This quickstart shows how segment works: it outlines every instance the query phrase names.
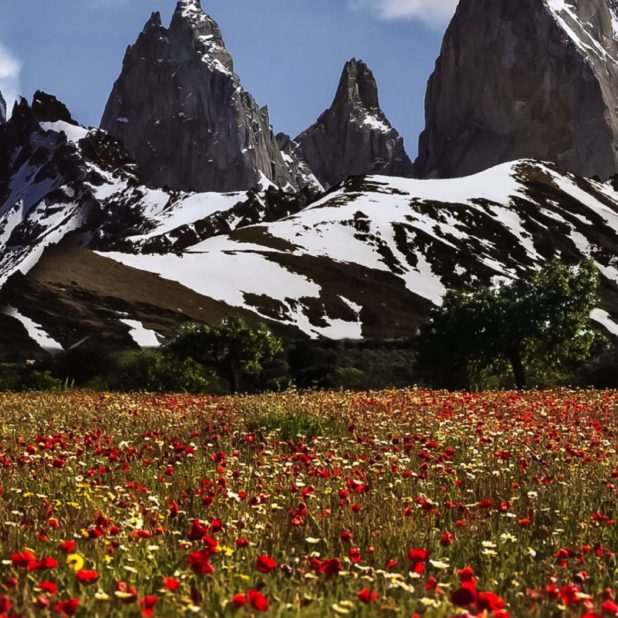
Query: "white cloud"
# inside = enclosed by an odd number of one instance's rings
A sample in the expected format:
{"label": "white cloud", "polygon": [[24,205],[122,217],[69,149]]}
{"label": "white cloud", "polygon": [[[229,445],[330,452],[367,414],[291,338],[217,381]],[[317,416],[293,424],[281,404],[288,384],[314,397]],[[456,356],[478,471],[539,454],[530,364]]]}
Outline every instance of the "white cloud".
{"label": "white cloud", "polygon": [[7,108],[9,115],[12,110],[13,105],[16,99],[19,95],[21,91],[20,76],[22,66],[20,61],[14,56],[10,50],[0,43],[0,89],[7,104]]}
{"label": "white cloud", "polygon": [[413,19],[422,21],[433,27],[439,27],[447,23],[454,13],[459,0],[350,0],[350,4],[354,8],[366,9],[370,10],[382,18],[394,20],[399,19]]}

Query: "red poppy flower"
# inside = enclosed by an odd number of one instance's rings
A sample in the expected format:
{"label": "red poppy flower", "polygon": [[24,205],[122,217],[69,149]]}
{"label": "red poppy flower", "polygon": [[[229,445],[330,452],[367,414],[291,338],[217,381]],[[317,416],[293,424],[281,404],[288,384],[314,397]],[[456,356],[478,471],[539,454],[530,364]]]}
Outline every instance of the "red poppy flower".
{"label": "red poppy flower", "polygon": [[36,561],[36,558],[34,553],[28,550],[27,551],[12,553],[11,558],[12,563],[15,567],[22,568],[28,568],[32,563]]}
{"label": "red poppy flower", "polygon": [[6,614],[10,611],[12,607],[12,603],[9,598],[1,596],[0,597],[0,614]]}
{"label": "red poppy flower", "polygon": [[420,574],[424,573],[425,569],[425,561],[427,561],[429,557],[429,552],[423,549],[409,549],[408,556],[411,563],[411,570],[413,573]]}
{"label": "red poppy flower", "polygon": [[203,539],[204,544],[206,545],[208,550],[211,554],[216,552],[219,551],[219,545],[218,541],[209,535],[206,535]]}
{"label": "red poppy flower", "polygon": [[74,553],[74,552],[76,548],[76,542],[73,540],[68,540],[64,541],[59,544],[59,548],[63,551],[70,554],[70,553]]}
{"label": "red poppy flower", "polygon": [[352,534],[350,531],[346,530],[344,530],[341,534],[340,536],[341,540],[348,542],[351,542],[352,540]]}
{"label": "red poppy flower", "polygon": [[476,594],[474,590],[469,587],[461,587],[453,592],[451,595],[451,602],[455,605],[459,607],[468,607],[475,603],[476,599]]}
{"label": "red poppy flower", "polygon": [[217,519],[213,519],[211,522],[211,529],[212,533],[216,533],[222,531],[224,527],[222,521]]}
{"label": "red poppy flower", "polygon": [[490,610],[494,611],[504,609],[506,605],[505,601],[500,597],[494,593],[490,592],[480,592],[477,596],[477,603],[478,609],[482,611],[486,610]]}
{"label": "red poppy flower", "polygon": [[92,570],[86,569],[82,569],[76,573],[77,580],[81,583],[87,585],[91,584],[97,581],[99,577],[98,573]]}
{"label": "red poppy flower", "polygon": [[266,574],[271,572],[277,568],[278,564],[275,560],[270,557],[266,555],[260,555],[256,561],[256,566],[257,570],[261,572]]}
{"label": "red poppy flower", "polygon": [[427,560],[429,556],[429,552],[423,549],[410,549],[408,553],[409,560],[412,562],[423,562]]}
{"label": "red poppy flower", "polygon": [[377,592],[370,590],[372,589],[365,588],[360,590],[357,594],[358,599],[363,603],[369,604],[378,600],[378,596]]}
{"label": "red poppy flower", "polygon": [[143,608],[142,615],[147,616],[153,615],[153,610],[156,605],[158,601],[157,596],[153,595],[149,595],[140,600],[140,606]]}
{"label": "red poppy flower", "polygon": [[38,585],[39,589],[43,592],[47,594],[53,595],[57,593],[58,587],[56,583],[49,581],[41,581]]}
{"label": "red poppy flower", "polygon": [[199,551],[193,552],[187,557],[187,562],[195,574],[206,575],[214,574],[215,571],[209,561],[212,553],[207,549]]}
{"label": "red poppy flower", "polygon": [[180,587],[181,583],[178,579],[171,577],[165,577],[164,580],[164,587],[168,590],[172,592],[176,591],[179,587]]}
{"label": "red poppy flower", "polygon": [[354,548],[350,548],[348,552],[349,557],[352,562],[352,563],[357,564],[361,562],[361,553],[358,549]]}
{"label": "red poppy flower", "polygon": [[65,600],[59,602],[54,606],[54,610],[58,613],[61,613],[70,616],[75,615],[78,609],[79,601],[76,597],[71,599]]}
{"label": "red poppy flower", "polygon": [[563,604],[567,606],[575,605],[579,603],[581,590],[579,587],[574,584],[569,584],[571,585],[566,585],[561,588],[559,593]]}
{"label": "red poppy flower", "polygon": [[602,611],[606,614],[612,616],[618,616],[618,605],[612,600],[606,600],[601,606]]}
{"label": "red poppy flower", "polygon": [[442,534],[440,542],[441,546],[446,547],[450,546],[454,541],[454,535],[451,533],[446,531],[442,533]]}
{"label": "red poppy flower", "polygon": [[230,602],[235,608],[239,608],[245,606],[247,602],[246,594],[238,593],[233,595]]}
{"label": "red poppy flower", "polygon": [[459,578],[462,583],[472,583],[474,586],[476,582],[474,575],[474,571],[472,567],[467,566],[457,571]]}
{"label": "red poppy flower", "polygon": [[258,591],[254,590],[249,590],[246,595],[247,600],[251,605],[253,609],[259,612],[266,612],[269,606],[268,601],[265,596]]}
{"label": "red poppy flower", "polygon": [[238,538],[235,543],[237,548],[243,548],[248,546],[249,545],[249,541],[248,540],[243,538]]}
{"label": "red poppy flower", "polygon": [[329,577],[337,576],[343,569],[343,565],[340,560],[336,558],[328,559],[321,560],[317,558],[311,559],[311,565],[316,571]]}
{"label": "red poppy flower", "polygon": [[48,556],[41,559],[30,564],[28,567],[29,570],[50,570],[58,567],[59,564],[57,559]]}
{"label": "red poppy flower", "polygon": [[203,539],[207,535],[209,531],[208,527],[207,527],[198,520],[194,520],[190,529],[187,536],[192,541],[198,541]]}

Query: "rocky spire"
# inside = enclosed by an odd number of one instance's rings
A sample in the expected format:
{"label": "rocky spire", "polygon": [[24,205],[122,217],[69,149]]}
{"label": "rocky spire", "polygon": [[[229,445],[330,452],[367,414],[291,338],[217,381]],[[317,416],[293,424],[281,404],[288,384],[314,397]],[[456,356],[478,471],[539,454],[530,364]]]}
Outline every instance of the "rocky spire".
{"label": "rocky spire", "polygon": [[317,178],[325,188],[332,187],[350,176],[371,173],[401,176],[411,176],[412,165],[405,151],[402,138],[392,126],[380,107],[377,84],[372,72],[363,61],[352,59],[344,67],[335,98],[330,108],[321,115],[316,123],[296,138],[302,156]]}
{"label": "rocky spire", "polygon": [[0,122],[5,122],[7,117],[7,110],[6,103],[3,97],[1,91],[0,93]]}
{"label": "rocky spire", "polygon": [[351,106],[364,108],[371,111],[380,109],[377,83],[372,72],[364,62],[354,59],[352,59],[345,64],[341,77],[333,105],[344,102]]}
{"label": "rocky spire", "polygon": [[522,158],[534,158],[554,162],[583,176],[598,175],[604,179],[618,172],[618,41],[616,37],[617,3],[613,0],[461,0],[447,32],[426,95],[426,128],[421,137],[415,171],[420,177],[453,177],[471,174],[499,163]]}
{"label": "rocky spire", "polygon": [[267,109],[259,107],[251,95],[244,90],[237,75],[233,71],[233,60],[227,51],[218,24],[203,11],[199,0],[181,0],[177,5],[169,28],[163,27],[159,14],[153,14],[135,44],[127,49],[121,74],[114,86],[101,121],[101,127],[123,142],[150,182],[175,189],[224,192],[247,189],[257,185],[265,178],[284,188],[298,189],[297,183],[289,169],[277,144],[270,123]]}

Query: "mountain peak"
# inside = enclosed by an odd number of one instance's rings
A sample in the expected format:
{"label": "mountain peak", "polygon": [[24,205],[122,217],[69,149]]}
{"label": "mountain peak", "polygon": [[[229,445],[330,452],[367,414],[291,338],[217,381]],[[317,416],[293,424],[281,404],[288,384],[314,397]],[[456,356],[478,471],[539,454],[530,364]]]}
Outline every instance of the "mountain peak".
{"label": "mountain peak", "polygon": [[372,72],[363,61],[353,58],[345,64],[333,103],[318,119],[314,124],[296,138],[294,149],[309,167],[322,186],[328,189],[349,177],[367,174],[381,174],[389,176],[412,176],[412,163],[406,153],[401,136],[397,133],[380,107],[377,84]]}
{"label": "mountain peak", "polygon": [[[276,142],[267,113],[242,86],[240,79],[234,72],[232,58],[226,49],[221,31],[215,20],[205,13],[199,0],[181,0],[177,5],[169,27],[147,28],[127,51],[120,76],[114,85],[101,122],[101,127],[123,142],[150,182],[159,186],[182,190],[213,191],[225,192],[249,189],[258,185],[263,176],[281,187],[298,188]],[[158,25],[157,18],[153,16],[153,25]]]}
{"label": "mountain peak", "polygon": [[38,90],[34,93],[31,108],[35,119],[39,122],[53,122],[62,121],[70,124],[77,125],[70,112],[66,106],[54,96],[42,91]]}
{"label": "mountain peak", "polygon": [[334,103],[340,102],[356,104],[360,103],[365,109],[374,110],[380,108],[377,84],[373,73],[363,61],[353,58],[346,63],[341,76]]}
{"label": "mountain peak", "polygon": [[412,164],[405,151],[402,137],[393,127],[380,107],[377,83],[372,72],[364,62],[353,58],[346,63],[343,69],[336,95],[330,108],[323,113],[313,125],[295,139],[298,155],[305,161],[322,186],[328,189],[354,175],[374,174],[408,176],[412,175]]}
{"label": "mountain peak", "polygon": [[172,20],[172,28],[175,22],[180,21],[185,22],[198,29],[201,36],[214,36],[223,47],[223,39],[221,31],[216,21],[207,14],[202,7],[200,0],[180,0],[177,4]]}
{"label": "mountain peak", "polygon": [[181,0],[177,5],[170,27],[170,34],[181,36],[189,36],[192,41],[192,46],[201,57],[202,61],[208,64],[212,70],[219,70],[228,73],[235,78],[233,60],[226,48],[221,30],[217,22],[208,15],[202,8],[200,0]]}
{"label": "mountain peak", "polygon": [[205,13],[201,5],[201,0],[179,0],[177,3],[176,12],[181,14],[185,17],[192,18],[196,17],[198,18]]}
{"label": "mountain peak", "polygon": [[7,111],[5,99],[4,99],[2,94],[0,91],[0,122],[2,122],[6,121],[7,115]]}
{"label": "mountain peak", "polygon": [[618,172],[618,52],[616,0],[468,0],[460,0],[457,10],[446,32],[440,54],[429,82],[426,99],[426,128],[420,139],[419,154],[415,170],[419,176],[444,178],[466,176],[504,162],[525,158],[531,158],[554,162],[563,168],[583,176],[597,175],[605,179]]}
{"label": "mountain peak", "polygon": [[152,27],[161,27],[162,25],[162,21],[160,12],[157,11],[152,13],[150,18],[146,24],[144,30],[148,29]]}

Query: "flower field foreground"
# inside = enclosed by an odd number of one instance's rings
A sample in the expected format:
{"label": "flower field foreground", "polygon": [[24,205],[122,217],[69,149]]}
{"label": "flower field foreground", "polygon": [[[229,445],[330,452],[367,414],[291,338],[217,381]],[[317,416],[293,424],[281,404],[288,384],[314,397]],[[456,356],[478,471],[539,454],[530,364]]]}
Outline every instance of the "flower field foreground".
{"label": "flower field foreground", "polygon": [[412,390],[361,394],[339,393],[287,394],[234,398],[84,394],[0,395],[0,616],[250,616],[364,616],[490,617],[618,616],[617,591],[618,392],[565,392],[459,394]]}

